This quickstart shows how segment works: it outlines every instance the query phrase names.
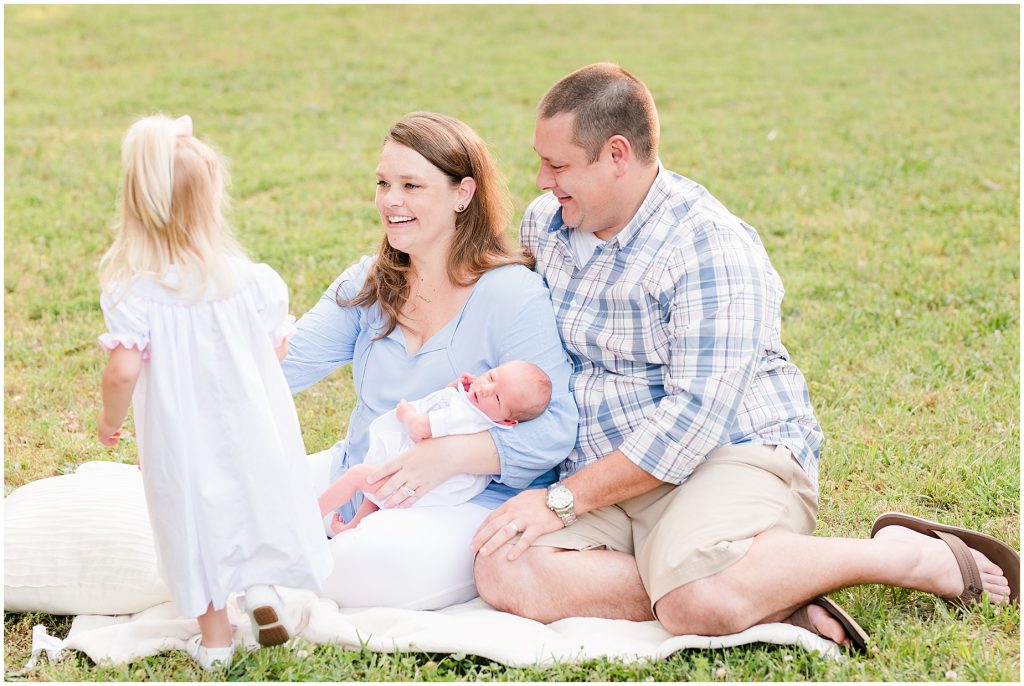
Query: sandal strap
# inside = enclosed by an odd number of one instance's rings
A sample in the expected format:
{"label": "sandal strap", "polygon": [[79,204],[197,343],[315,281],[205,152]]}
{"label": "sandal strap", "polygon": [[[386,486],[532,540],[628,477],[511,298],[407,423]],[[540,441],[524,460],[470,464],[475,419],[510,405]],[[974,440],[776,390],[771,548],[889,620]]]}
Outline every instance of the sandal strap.
{"label": "sandal strap", "polygon": [[957,598],[963,602],[968,603],[980,601],[982,592],[982,584],[981,573],[969,548],[960,538],[948,533],[932,529],[932,533],[946,543],[954,555],[961,573],[964,586],[964,590]]}

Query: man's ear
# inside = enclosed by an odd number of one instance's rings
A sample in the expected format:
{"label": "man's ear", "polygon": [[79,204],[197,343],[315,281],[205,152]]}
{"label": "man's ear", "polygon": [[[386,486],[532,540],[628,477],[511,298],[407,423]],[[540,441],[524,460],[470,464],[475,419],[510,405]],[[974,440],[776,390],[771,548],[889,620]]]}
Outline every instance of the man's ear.
{"label": "man's ear", "polygon": [[616,175],[620,176],[624,174],[633,160],[634,155],[629,140],[620,134],[616,134],[609,138],[606,144],[606,151],[616,169]]}
{"label": "man's ear", "polygon": [[510,419],[505,419],[507,420],[502,420],[496,423],[505,426],[514,426],[518,424],[518,420]]}

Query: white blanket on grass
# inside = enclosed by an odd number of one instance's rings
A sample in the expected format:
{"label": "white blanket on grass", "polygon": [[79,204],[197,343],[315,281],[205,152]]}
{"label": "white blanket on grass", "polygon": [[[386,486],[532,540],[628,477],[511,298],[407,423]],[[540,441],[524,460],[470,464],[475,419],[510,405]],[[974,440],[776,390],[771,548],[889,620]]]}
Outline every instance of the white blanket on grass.
{"label": "white blanket on grass", "polygon": [[[438,611],[418,611],[386,608],[340,609],[335,603],[307,591],[279,589],[299,640],[291,644],[297,648],[304,642],[339,644],[357,650],[363,647],[379,652],[463,653],[480,656],[512,667],[545,666],[605,657],[628,662],[664,658],[682,649],[713,649],[753,643],[789,644],[839,660],[839,646],[806,630],[788,624],[764,624],[729,636],[672,636],[659,623],[572,617],[547,625],[496,610],[479,599]],[[169,601],[133,615],[115,616],[81,615],[75,618],[68,635],[63,641],[49,636],[38,626],[33,637],[35,656],[44,649],[53,660],[65,649],[81,650],[97,663],[121,664],[170,650],[184,650],[187,639],[199,632],[196,620],[181,618]],[[246,614],[240,609],[235,595],[228,601],[229,620],[237,627],[236,639],[249,648],[258,648]]]}

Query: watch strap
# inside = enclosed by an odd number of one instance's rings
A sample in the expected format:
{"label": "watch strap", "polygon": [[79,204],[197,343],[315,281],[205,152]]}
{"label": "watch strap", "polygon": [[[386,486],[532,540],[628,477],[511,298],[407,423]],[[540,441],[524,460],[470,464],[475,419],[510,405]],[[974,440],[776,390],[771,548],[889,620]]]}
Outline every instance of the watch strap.
{"label": "watch strap", "polygon": [[[559,517],[563,524],[563,527],[568,526],[575,522],[577,519],[574,508],[574,502],[564,507],[555,507],[549,504],[548,507]],[[567,490],[572,496],[572,491],[561,482],[556,482],[548,487],[549,492],[557,488],[561,488]]]}

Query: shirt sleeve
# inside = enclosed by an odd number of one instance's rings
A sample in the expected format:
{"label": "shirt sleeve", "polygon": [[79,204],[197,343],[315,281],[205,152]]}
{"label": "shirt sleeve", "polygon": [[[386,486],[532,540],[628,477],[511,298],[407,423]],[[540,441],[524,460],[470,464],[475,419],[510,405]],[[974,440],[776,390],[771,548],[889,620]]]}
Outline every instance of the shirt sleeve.
{"label": "shirt sleeve", "polygon": [[99,344],[109,352],[119,346],[138,349],[142,354],[143,359],[150,359],[150,332],[145,310],[142,301],[130,295],[116,297],[110,293],[103,292],[100,299],[101,308],[108,331],[98,337]]}
{"label": "shirt sleeve", "polygon": [[711,451],[727,442],[730,429],[756,371],[764,331],[767,279],[764,269],[746,244],[726,238],[730,231],[706,232],[677,261],[678,269],[674,271],[671,300],[668,304],[669,359],[664,378],[665,395],[655,410],[624,441],[619,449],[633,462],[657,478],[668,483],[682,483]]}
{"label": "shirt sleeve", "polygon": [[527,488],[536,480],[564,460],[575,445],[579,418],[577,407],[569,387],[571,365],[559,337],[549,293],[535,273],[523,272],[525,282],[514,290],[515,298],[503,303],[513,311],[506,327],[498,333],[502,338],[500,364],[516,358],[534,363],[547,373],[552,383],[552,398],[545,412],[533,419],[510,427],[494,427],[490,430],[499,456],[501,472],[494,480],[516,489]]}
{"label": "shirt sleeve", "polygon": [[308,388],[342,365],[352,361],[355,345],[362,328],[361,308],[339,306],[336,299],[339,294],[344,298],[354,297],[362,288],[373,258],[365,257],[338,277],[326,290],[315,305],[298,320],[294,337],[290,340],[288,354],[281,364],[291,391],[295,393]]}
{"label": "shirt sleeve", "polygon": [[260,315],[262,323],[275,348],[296,332],[295,319],[289,312],[289,299],[287,286],[279,274],[268,265],[261,263],[258,267],[258,276],[261,296]]}

